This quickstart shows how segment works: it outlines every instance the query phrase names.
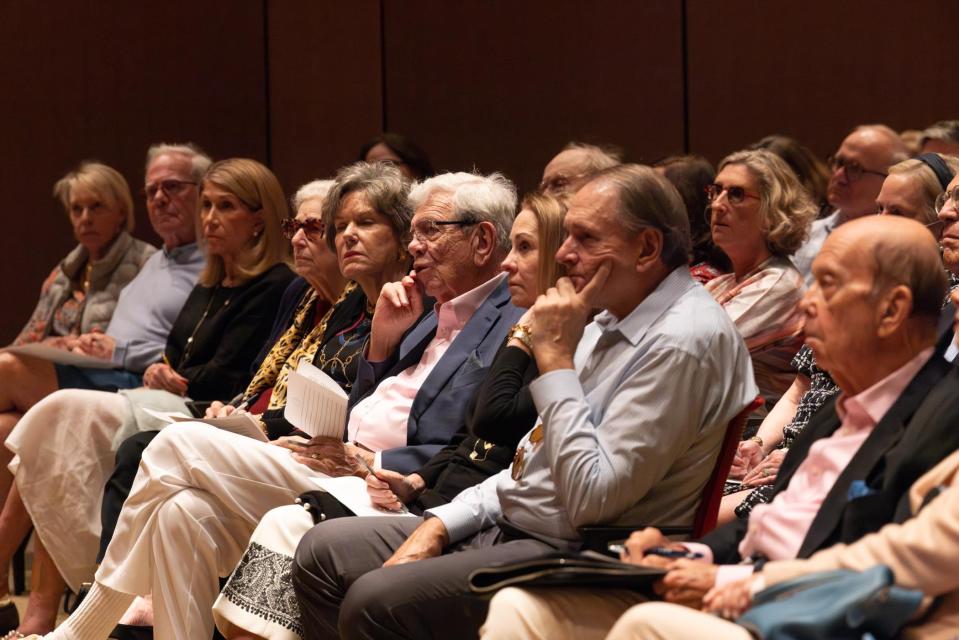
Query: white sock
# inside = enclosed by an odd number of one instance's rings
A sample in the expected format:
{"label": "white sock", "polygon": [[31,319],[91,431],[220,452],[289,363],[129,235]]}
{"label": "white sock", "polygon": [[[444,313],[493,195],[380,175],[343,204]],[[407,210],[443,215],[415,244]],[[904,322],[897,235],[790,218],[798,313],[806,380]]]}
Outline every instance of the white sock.
{"label": "white sock", "polygon": [[136,596],[112,590],[95,581],[89,592],[77,610],[60,626],[53,632],[45,637],[54,640],[106,640],[118,621]]}

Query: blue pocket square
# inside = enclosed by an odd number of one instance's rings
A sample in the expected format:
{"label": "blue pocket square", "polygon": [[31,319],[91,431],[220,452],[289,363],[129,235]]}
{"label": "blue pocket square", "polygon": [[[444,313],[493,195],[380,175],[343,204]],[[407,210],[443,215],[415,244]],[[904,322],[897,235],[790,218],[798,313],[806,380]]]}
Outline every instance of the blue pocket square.
{"label": "blue pocket square", "polygon": [[869,487],[864,480],[855,480],[849,486],[847,494],[847,500],[851,501],[855,499],[878,493],[878,491]]}

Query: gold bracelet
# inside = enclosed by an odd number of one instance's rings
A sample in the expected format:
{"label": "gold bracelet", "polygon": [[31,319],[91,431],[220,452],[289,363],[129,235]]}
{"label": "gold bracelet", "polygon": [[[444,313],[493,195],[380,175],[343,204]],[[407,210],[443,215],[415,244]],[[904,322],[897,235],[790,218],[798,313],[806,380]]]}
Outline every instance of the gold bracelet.
{"label": "gold bracelet", "polygon": [[517,324],[512,326],[508,335],[508,339],[515,339],[519,341],[527,347],[531,352],[533,349],[531,328],[527,325]]}
{"label": "gold bracelet", "polygon": [[764,450],[764,443],[761,437],[757,435],[753,435],[749,440],[756,443],[760,448]]}

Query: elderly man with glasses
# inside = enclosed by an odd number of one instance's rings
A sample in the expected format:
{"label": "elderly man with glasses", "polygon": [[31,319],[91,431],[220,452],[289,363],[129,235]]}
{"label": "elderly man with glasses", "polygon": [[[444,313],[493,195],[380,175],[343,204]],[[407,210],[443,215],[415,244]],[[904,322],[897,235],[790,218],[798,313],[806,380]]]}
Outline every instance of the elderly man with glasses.
{"label": "elderly man with glasses", "polygon": [[545,166],[538,189],[541,193],[559,198],[569,198],[597,172],[621,164],[621,155],[617,150],[579,142],[571,141]]}
{"label": "elderly man with glasses", "polygon": [[[582,545],[577,528],[601,523],[626,526],[631,523],[691,524],[701,491],[714,464],[728,422],[757,395],[747,350],[726,312],[688,275],[689,228],[685,208],[675,187],[649,167],[622,165],[598,173],[573,196],[564,224],[569,235],[556,254],[568,273],[533,305],[527,332],[540,374],[529,386],[539,416],[536,426],[522,439],[510,468],[459,494],[451,503],[428,510],[425,518],[346,518],[324,521],[309,532],[297,549],[293,574],[306,638],[391,638],[474,637],[486,612],[487,601],[469,594],[466,577],[475,569],[495,563],[525,560]],[[416,265],[429,264],[417,253]]]}
{"label": "elderly man with glasses", "polygon": [[827,200],[835,210],[832,214],[813,223],[808,240],[791,258],[794,264],[804,277],[808,287],[813,284],[812,263],[828,235],[838,226],[853,219],[876,213],[876,200],[890,166],[909,158],[908,149],[896,132],[884,125],[860,125],[845,138],[837,151],[830,159],[831,174],[827,190]]}
{"label": "elderly man with glasses", "polygon": [[[301,463],[284,448],[187,422],[166,427],[144,452],[140,469],[90,593],[79,608],[51,638],[104,639],[136,595],[153,594],[155,636],[209,638],[213,631],[212,605],[219,590],[219,577],[228,575],[236,565],[257,522],[269,509],[292,503],[295,495],[317,488],[312,479],[320,474],[347,475],[363,470],[353,453],[370,431],[396,430],[405,445],[377,452],[374,465],[406,474],[416,470],[447,444],[464,423],[466,407],[508,331],[523,313],[511,304],[505,275],[499,268],[509,249],[509,233],[516,207],[515,187],[500,175],[483,176],[461,173],[439,175],[416,186],[409,195],[415,214],[409,251],[413,258],[413,271],[400,282],[386,284],[377,301],[366,356],[360,363],[351,394],[352,409],[345,430],[355,442],[324,438],[326,450]],[[436,299],[434,307],[427,312],[429,297]]]}
{"label": "elderly man with glasses", "polygon": [[[148,149],[144,193],[151,226],[163,242],[163,249],[150,256],[136,277],[122,290],[107,331],[84,334],[76,338],[75,352],[105,360],[115,368],[84,368],[6,353],[0,354],[0,380],[5,381],[0,396],[0,441],[6,440],[23,414],[41,400],[59,389],[84,389],[110,391],[140,386],[143,370],[161,357],[169,333],[206,260],[195,238],[199,196],[197,186],[211,160],[192,145],[156,144]],[[7,600],[7,580],[0,581],[0,634],[17,627],[19,619],[15,605]],[[16,436],[8,441],[8,447],[0,447],[0,501],[5,500],[13,477],[5,468],[16,450]],[[21,510],[8,509],[0,523],[2,531],[27,530],[28,515]],[[0,537],[0,559],[12,556],[20,541],[20,535]],[[36,556],[41,567],[50,557],[41,549]],[[53,602],[42,616],[55,611],[57,603]]]}

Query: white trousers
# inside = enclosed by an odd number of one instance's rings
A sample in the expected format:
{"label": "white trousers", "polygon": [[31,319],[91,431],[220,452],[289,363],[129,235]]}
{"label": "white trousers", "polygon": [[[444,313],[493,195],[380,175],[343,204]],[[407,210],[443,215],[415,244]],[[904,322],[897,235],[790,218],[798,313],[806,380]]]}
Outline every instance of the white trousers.
{"label": "white trousers", "polygon": [[218,578],[228,576],[240,558],[258,521],[269,509],[291,503],[298,494],[316,487],[309,478],[318,474],[293,460],[288,450],[223,431],[202,423],[178,423],[165,428],[144,452],[139,471],[123,509],[114,536],[96,576],[98,582],[114,590],[135,595],[153,594],[155,636],[161,640],[207,638],[212,636],[213,622],[211,607],[219,591]]}
{"label": "white trousers", "polygon": [[101,530],[100,510],[104,486],[115,465],[115,454],[112,444],[115,435],[132,411],[127,399],[115,393],[84,390],[59,390],[40,401],[23,416],[4,444],[17,455],[10,465],[21,497],[39,536],[56,566],[72,590],[76,592],[82,583],[92,580]]}
{"label": "white trousers", "polygon": [[682,606],[661,602],[640,603],[644,597],[634,592],[609,589],[588,590],[571,588],[531,589],[508,588],[500,591],[492,599],[487,619],[481,631],[482,640],[701,640],[750,640],[750,635],[744,628],[706,613]]}

